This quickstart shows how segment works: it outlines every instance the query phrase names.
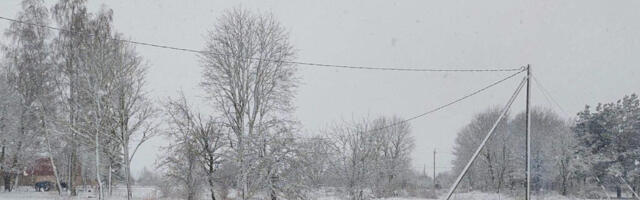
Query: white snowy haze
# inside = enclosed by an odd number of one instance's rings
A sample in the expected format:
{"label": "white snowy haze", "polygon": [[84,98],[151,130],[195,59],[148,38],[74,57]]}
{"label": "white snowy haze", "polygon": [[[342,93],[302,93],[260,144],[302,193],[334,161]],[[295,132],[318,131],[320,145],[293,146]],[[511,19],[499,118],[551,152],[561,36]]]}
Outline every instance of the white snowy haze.
{"label": "white snowy haze", "polygon": [[[627,94],[640,92],[640,1],[631,0],[609,1],[587,1],[583,0],[563,1],[536,0],[472,1],[391,1],[383,0],[349,1],[338,0],[318,1],[281,0],[251,1],[190,0],[186,1],[164,0],[95,0],[89,2],[91,11],[97,11],[102,4],[114,10],[114,27],[132,40],[193,49],[204,49],[205,36],[223,11],[237,7],[273,14],[289,32],[292,44],[296,49],[298,61],[359,66],[469,69],[482,68],[517,68],[530,63],[534,76],[541,82],[566,113],[545,99],[534,84],[532,92],[532,104],[549,107],[568,118],[573,116],[587,104],[613,101]],[[299,66],[301,81],[295,101],[297,119],[302,123],[305,134],[318,134],[329,124],[343,120],[367,118],[371,119],[384,114],[408,118],[442,105],[483,87],[514,72],[470,72],[458,73],[369,71]],[[413,154],[413,166],[420,171],[426,163],[427,173],[431,173],[433,149],[438,150],[436,171],[447,171],[451,166],[451,151],[457,132],[477,113],[492,105],[503,105],[516,87],[521,75],[494,88],[438,112],[412,121],[411,126],[416,145]],[[151,96],[160,103],[176,95],[179,89],[184,90],[188,98],[210,113],[211,108],[204,99],[203,89],[198,85],[201,80],[200,57],[191,53],[138,45],[137,50],[149,65],[147,80]],[[145,144],[133,160],[133,172],[137,173],[145,166],[152,168],[159,151],[157,147],[168,144],[162,136]],[[20,9],[19,0],[1,0],[0,5],[0,16],[13,18]],[[512,108],[514,113],[523,109],[523,94]],[[0,29],[7,29],[9,22],[0,20]]]}

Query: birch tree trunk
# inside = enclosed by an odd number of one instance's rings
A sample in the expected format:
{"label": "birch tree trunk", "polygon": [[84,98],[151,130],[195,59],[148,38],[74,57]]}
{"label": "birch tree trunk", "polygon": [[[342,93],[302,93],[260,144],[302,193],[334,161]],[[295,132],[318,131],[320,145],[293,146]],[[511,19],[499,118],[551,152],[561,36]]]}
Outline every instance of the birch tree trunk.
{"label": "birch tree trunk", "polygon": [[100,158],[99,151],[100,145],[99,138],[99,134],[96,127],[95,142],[95,153],[96,155],[95,160],[96,167],[96,178],[98,186],[98,199],[102,199],[102,192],[103,186],[102,188],[102,183],[100,175]]}
{"label": "birch tree trunk", "polygon": [[127,190],[127,200],[130,200],[132,197],[132,191],[130,173],[130,166],[129,149],[129,145],[124,143],[122,144],[125,157],[124,162],[125,174],[125,178]]}
{"label": "birch tree trunk", "polygon": [[53,169],[54,175],[56,179],[56,183],[57,187],[58,195],[62,196],[61,189],[62,189],[59,176],[58,173],[57,167],[55,164],[52,154],[51,146],[50,143],[48,130],[44,121],[43,119],[43,125],[45,136],[45,141],[47,146],[48,154],[49,159]]}
{"label": "birch tree trunk", "polygon": [[[14,190],[18,188],[20,179],[20,174],[22,173],[16,173],[16,176],[14,184],[13,189]],[[19,171],[21,171],[20,169]]]}
{"label": "birch tree trunk", "polygon": [[108,190],[109,196],[112,196],[112,163],[109,164],[108,181]]}
{"label": "birch tree trunk", "polygon": [[100,106],[98,94],[95,94],[95,101],[97,105],[96,110],[95,117],[94,115],[95,121],[95,150],[96,178],[98,186],[98,200],[103,199],[103,187],[101,178],[100,173],[100,136],[99,138],[100,132],[99,121],[100,121],[98,116],[100,112]]}

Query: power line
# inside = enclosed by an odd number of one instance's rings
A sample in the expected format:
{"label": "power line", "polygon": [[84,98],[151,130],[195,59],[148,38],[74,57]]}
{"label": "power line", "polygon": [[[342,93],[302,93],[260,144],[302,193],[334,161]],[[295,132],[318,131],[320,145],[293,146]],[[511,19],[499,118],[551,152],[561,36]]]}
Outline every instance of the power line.
{"label": "power line", "polygon": [[539,86],[535,88],[540,92],[547,102],[547,103],[550,107],[554,107],[555,106],[547,95],[541,88],[540,90],[540,85],[536,83],[537,86]]}
{"label": "power line", "polygon": [[549,91],[540,83],[534,75],[532,75],[532,77],[535,83],[536,84],[547,101],[551,102],[562,112],[569,117],[571,116],[553,97]]}
{"label": "power line", "polygon": [[[365,66],[337,65],[316,63],[292,61],[277,60],[258,58],[249,57],[245,59],[257,60],[269,62],[279,62],[293,64],[322,67],[343,68],[351,69],[370,70],[397,71],[412,71],[416,72],[420,71],[425,72],[485,72],[508,71],[518,71],[515,73],[510,75],[487,86],[448,103],[402,121],[398,122],[382,127],[365,131],[366,132],[384,129],[408,122],[427,115],[438,111],[461,101],[486,90],[498,84],[511,78],[524,71],[525,67],[515,68],[485,69],[430,69],[408,68],[371,67]],[[135,41],[109,37],[106,39],[139,45],[148,46],[159,48],[196,53],[210,53],[222,56],[230,56],[230,55],[183,48]],[[4,17],[0,16],[0,19],[18,23],[41,27],[64,32],[85,34],[93,37],[93,34],[74,31],[66,29],[28,22]]]}
{"label": "power line", "polygon": [[[482,69],[432,69],[410,68],[377,67],[365,66],[343,65],[327,64],[295,61],[277,60],[260,58],[250,57],[243,57],[246,59],[269,62],[289,63],[287,64],[332,68],[341,68],[346,69],[367,70],[394,71],[430,72],[490,72],[515,71],[522,70],[522,68],[504,68]],[[199,50],[156,44],[116,38],[110,37],[106,39],[139,45],[172,50],[179,51],[202,54],[207,53],[222,56],[231,56],[233,55],[216,53]],[[93,34],[80,32],[51,26],[33,23],[10,18],[0,16],[0,18],[7,21],[41,27],[58,31],[73,33],[85,34],[89,36],[93,36]]]}
{"label": "power line", "polygon": [[415,116],[409,118],[383,127],[372,129],[364,132],[366,132],[382,130],[391,127],[417,119],[433,113],[452,105],[468,98],[484,91],[490,88],[511,78],[525,71],[524,69],[522,70],[517,72],[497,81],[490,84],[469,94],[468,94],[448,103],[430,110]]}
{"label": "power line", "polygon": [[562,110],[563,114],[567,114],[568,116],[568,113],[564,111],[565,110],[560,107],[556,105],[558,104],[553,103],[556,101],[552,101],[551,97],[542,89],[542,85],[539,82],[535,81],[534,80],[535,84],[539,87],[536,87],[538,90],[542,95],[549,105],[551,107],[557,107],[561,112]]}
{"label": "power line", "polygon": [[[399,121],[382,127],[366,130],[362,132],[365,133],[382,130],[388,128],[399,125],[400,124],[407,123],[414,120],[428,115],[443,109],[473,96],[499,84],[525,71],[524,69],[490,84],[473,92],[463,96],[450,102],[435,108],[422,113],[404,120]],[[316,138],[299,138],[302,139],[318,139]],[[452,153],[448,153],[446,154],[455,155]]]}

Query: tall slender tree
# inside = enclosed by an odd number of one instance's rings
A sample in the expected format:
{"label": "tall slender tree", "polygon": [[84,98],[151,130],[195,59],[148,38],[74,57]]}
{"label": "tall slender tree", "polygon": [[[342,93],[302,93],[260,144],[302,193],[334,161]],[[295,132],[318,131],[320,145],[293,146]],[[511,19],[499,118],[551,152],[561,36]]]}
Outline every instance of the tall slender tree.
{"label": "tall slender tree", "polygon": [[54,57],[54,61],[61,75],[59,78],[60,95],[65,102],[63,108],[68,114],[66,137],[69,153],[69,161],[67,165],[67,172],[68,176],[67,183],[71,196],[77,195],[75,183],[79,170],[78,149],[80,145],[78,141],[80,125],[79,124],[80,118],[78,113],[80,109],[79,91],[80,79],[79,75],[81,64],[80,59],[82,51],[81,42],[87,35],[81,33],[85,32],[89,14],[86,8],[86,0],[60,0],[52,8],[52,15],[59,27],[68,31],[59,31],[57,37],[53,39]]}
{"label": "tall slender tree", "polygon": [[[127,198],[132,199],[132,193],[131,162],[139,148],[143,144],[157,134],[156,125],[152,120],[157,116],[157,111],[147,97],[145,89],[145,83],[146,67],[142,62],[142,58],[138,55],[133,47],[125,43],[112,40],[113,44],[113,62],[109,67],[109,84],[112,91],[106,102],[110,109],[109,114],[114,124],[115,129],[110,137],[116,141],[122,151],[122,164],[125,182],[127,186]],[[114,38],[120,38],[120,35],[115,35]]]}
{"label": "tall slender tree", "polygon": [[0,134],[3,136],[0,140],[0,174],[3,181],[4,187],[7,191],[11,189],[10,185],[11,171],[8,167],[9,163],[7,158],[12,151],[15,138],[18,134],[17,130],[17,126],[19,118],[17,117],[20,109],[19,98],[14,88],[9,79],[10,74],[6,71],[9,70],[2,61],[0,71]]}
{"label": "tall slender tree", "polygon": [[[10,69],[10,81],[19,98],[19,110],[18,132],[14,138],[16,146],[8,168],[17,176],[24,166],[21,166],[25,160],[23,156],[26,151],[37,140],[31,140],[38,135],[32,135],[40,131],[40,127],[34,125],[42,118],[38,117],[37,107],[39,100],[43,100],[43,94],[48,92],[48,78],[51,65],[49,57],[50,53],[48,46],[48,41],[50,34],[49,29],[39,26],[35,26],[23,23],[13,22],[4,34],[9,38],[9,44],[2,46],[7,60],[7,65]],[[18,20],[34,24],[48,24],[48,11],[41,0],[24,0],[22,3],[22,9],[17,16]],[[11,177],[5,175],[5,189],[11,187],[8,183]],[[19,181],[15,180],[16,186]]]}

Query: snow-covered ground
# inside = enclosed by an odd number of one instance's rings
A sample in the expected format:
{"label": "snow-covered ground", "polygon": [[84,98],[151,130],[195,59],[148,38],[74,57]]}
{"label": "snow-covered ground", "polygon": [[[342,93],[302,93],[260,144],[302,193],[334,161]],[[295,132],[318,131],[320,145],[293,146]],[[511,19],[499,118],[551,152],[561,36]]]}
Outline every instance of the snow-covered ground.
{"label": "snow-covered ground", "polygon": [[[96,199],[95,194],[90,192],[79,192],[78,196],[73,198],[66,196],[58,196],[56,192],[36,192],[33,188],[27,187],[21,187],[17,191],[9,192],[0,192],[0,200],[81,200],[91,200]],[[510,200],[523,199],[520,197],[513,197],[508,195],[502,194],[475,192],[468,193],[455,194],[452,199],[457,200]],[[159,191],[152,187],[134,187],[134,191],[133,195],[135,200],[170,200],[165,198],[159,198]],[[320,191],[312,194],[318,200],[337,200],[344,199],[334,192]],[[547,195],[536,195],[531,198],[535,200],[574,200],[579,198],[564,197],[556,194],[551,194]],[[107,200],[119,200],[124,199],[126,192],[125,187],[114,188],[113,196],[107,198]],[[381,200],[427,200],[423,198],[400,197],[394,198],[378,199]],[[205,200],[209,198],[201,198]]]}
{"label": "snow-covered ground", "polygon": [[[80,200],[84,200],[97,199],[94,192],[84,191],[79,190],[78,195],[79,196],[71,198],[65,194],[63,196],[59,196],[57,192],[53,191],[47,192],[38,192],[32,187],[19,187],[18,189],[11,192],[0,192],[0,200],[65,200],[69,199]],[[152,187],[133,187],[133,195],[134,199],[139,200],[152,200],[159,199],[160,193],[159,191]],[[114,187],[113,190],[112,196],[105,198],[108,200],[116,200],[125,199],[126,195],[126,187]]]}
{"label": "snow-covered ground", "polygon": [[[469,192],[471,193],[454,194],[451,199],[456,200],[510,200],[525,199],[521,196],[516,196],[518,197],[511,196],[504,194],[489,193],[475,192]],[[578,198],[565,197],[561,195],[555,194],[545,194],[541,195],[532,195],[532,200],[573,200]]]}

